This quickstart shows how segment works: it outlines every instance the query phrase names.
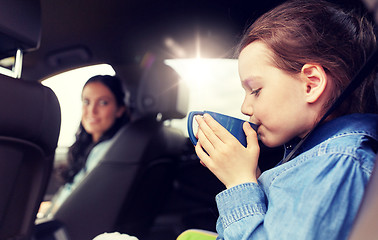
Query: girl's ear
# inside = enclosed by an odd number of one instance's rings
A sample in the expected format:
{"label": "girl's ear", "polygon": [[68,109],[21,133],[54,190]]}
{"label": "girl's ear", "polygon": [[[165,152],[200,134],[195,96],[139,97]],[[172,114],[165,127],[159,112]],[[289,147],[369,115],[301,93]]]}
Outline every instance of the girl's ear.
{"label": "girl's ear", "polygon": [[303,80],[304,80],[305,86],[305,93],[306,101],[309,103],[313,103],[317,101],[324,93],[328,82],[328,77],[324,70],[322,66],[318,64],[306,64],[302,67],[301,71],[301,75]]}

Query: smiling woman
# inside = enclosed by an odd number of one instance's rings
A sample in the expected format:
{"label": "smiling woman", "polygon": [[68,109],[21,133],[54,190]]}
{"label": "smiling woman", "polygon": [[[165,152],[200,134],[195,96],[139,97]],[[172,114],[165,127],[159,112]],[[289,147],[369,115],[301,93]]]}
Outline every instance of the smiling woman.
{"label": "smiling woman", "polygon": [[[104,133],[108,131],[118,118],[122,116],[125,111],[125,107],[123,104],[123,94],[121,99],[117,99],[111,90],[105,85],[101,82],[96,80],[91,82],[87,82],[84,87],[82,93],[82,120],[81,120],[83,127],[92,137],[92,142],[97,143],[104,134]],[[115,90],[121,91],[118,87]],[[94,77],[90,79],[97,79]],[[105,76],[104,74],[99,76]]]}
{"label": "smiling woman", "polygon": [[[43,81],[42,84],[51,88],[56,95],[60,103],[62,120],[58,144],[55,155],[55,160],[54,164],[56,167],[66,163],[67,161],[68,148],[72,145],[75,140],[75,132],[77,131],[79,123],[81,119],[82,104],[81,101],[81,92],[86,81],[92,76],[101,74],[114,75],[115,73],[114,69],[109,65],[105,64],[95,65],[81,68],[62,73],[58,75],[49,78]],[[50,186],[45,198],[49,200],[61,185],[60,181],[53,181]],[[45,217],[47,212],[42,209],[37,216],[41,218]],[[45,203],[40,207],[47,209],[51,208],[50,207],[49,203]]]}
{"label": "smiling woman", "polygon": [[52,199],[52,204],[47,210],[45,214],[54,214],[55,212],[71,193],[98,163],[101,159],[102,155],[106,152],[111,144],[113,136],[125,125],[129,122],[129,116],[128,105],[125,101],[125,91],[119,78],[115,76],[105,75],[97,75],[88,79],[84,85],[81,95],[82,109],[81,120],[78,130],[75,135],[76,140],[70,147],[67,156],[67,162],[57,166],[55,176],[63,181],[64,185]]}
{"label": "smiling woman", "polygon": [[84,84],[91,76],[98,75],[114,75],[115,73],[114,69],[109,65],[105,64],[98,64],[100,65],[95,65],[72,70],[49,78],[43,81],[42,84],[51,88],[57,96],[61,107],[62,118],[61,129],[58,144],[59,149],[63,150],[72,144],[75,139],[75,133],[81,118],[81,92]]}

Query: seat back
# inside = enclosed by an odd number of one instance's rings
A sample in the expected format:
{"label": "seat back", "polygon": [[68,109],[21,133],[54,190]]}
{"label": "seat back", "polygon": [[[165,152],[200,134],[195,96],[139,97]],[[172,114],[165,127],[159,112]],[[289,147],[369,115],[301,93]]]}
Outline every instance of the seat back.
{"label": "seat back", "polygon": [[54,93],[48,88],[36,82],[26,82],[20,79],[23,53],[34,50],[39,47],[41,27],[40,4],[39,0],[21,0],[19,1],[2,1],[0,11],[0,59],[14,60],[8,65],[5,60],[1,62],[0,71],[0,195],[0,239],[4,240],[11,239],[29,239],[39,206],[44,194],[53,163],[54,155],[58,139],[60,127],[60,109],[58,101]]}
{"label": "seat back", "polygon": [[33,83],[25,82],[20,79],[14,79],[4,76],[0,76],[0,107],[1,111],[0,118],[0,239],[27,239],[35,219],[38,208],[44,194],[53,163],[54,154],[59,134],[60,126],[60,111],[59,104],[55,95],[50,89],[45,87],[38,83]]}
{"label": "seat back", "polygon": [[136,98],[136,113],[138,117],[129,124],[121,129],[113,138],[109,148],[98,164],[85,178],[61,206],[55,214],[54,219],[62,223],[71,240],[82,240],[91,239],[95,236],[104,232],[120,231],[137,236],[141,239],[147,232],[161,206],[165,201],[172,184],[175,163],[186,138],[181,132],[164,125],[161,119],[183,118],[186,114],[188,100],[184,90],[185,86],[180,82],[177,74],[168,66],[158,64],[143,72]]}

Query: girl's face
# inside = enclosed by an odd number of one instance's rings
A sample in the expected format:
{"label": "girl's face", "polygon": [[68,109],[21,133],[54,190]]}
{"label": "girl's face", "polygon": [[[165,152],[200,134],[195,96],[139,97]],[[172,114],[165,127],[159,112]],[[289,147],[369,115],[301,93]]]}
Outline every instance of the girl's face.
{"label": "girl's face", "polygon": [[243,49],[239,57],[239,72],[242,85],[245,91],[245,97],[242,106],[242,110],[243,114],[250,116],[250,121],[259,125],[258,132],[260,138],[264,144],[270,147],[278,146],[287,142],[296,136],[303,137],[313,126],[313,122],[307,114],[308,110],[308,105],[304,98],[306,87],[304,83],[300,78],[300,74],[296,75],[290,75],[273,65],[272,52],[265,44],[259,41],[254,41]]}
{"label": "girl's face", "polygon": [[82,95],[82,124],[84,128],[88,133],[92,135],[93,142],[97,142],[102,135],[114,124],[115,120],[121,116],[124,111],[124,107],[118,107],[115,97],[108,87],[99,82],[91,82],[86,85],[83,90]]}

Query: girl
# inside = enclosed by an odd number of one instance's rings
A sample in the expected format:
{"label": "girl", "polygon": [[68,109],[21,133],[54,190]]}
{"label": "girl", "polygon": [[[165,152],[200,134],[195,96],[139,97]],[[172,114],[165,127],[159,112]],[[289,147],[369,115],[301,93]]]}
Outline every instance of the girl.
{"label": "girl", "polygon": [[365,62],[376,46],[376,40],[372,27],[364,17],[359,17],[344,11],[329,3],[317,0],[295,0],[284,3],[265,14],[249,27],[241,41],[239,55],[239,75],[246,94],[241,111],[250,117],[250,121],[260,126],[256,132],[247,124],[243,124],[248,143],[246,149],[226,130],[208,115],[196,118],[199,125],[198,140],[195,150],[202,163],[222,181],[227,189],[216,196],[219,213],[217,225],[218,239],[346,239],[357,211],[373,166],[378,147],[378,137],[377,130],[378,116],[367,112],[377,113],[377,108],[373,92],[373,82],[376,72],[372,73],[356,91],[313,132],[309,136],[295,153],[294,157],[261,174],[257,165],[259,155],[258,136],[265,145],[273,147],[285,144],[285,158],[302,138],[309,134],[342,91]]}

